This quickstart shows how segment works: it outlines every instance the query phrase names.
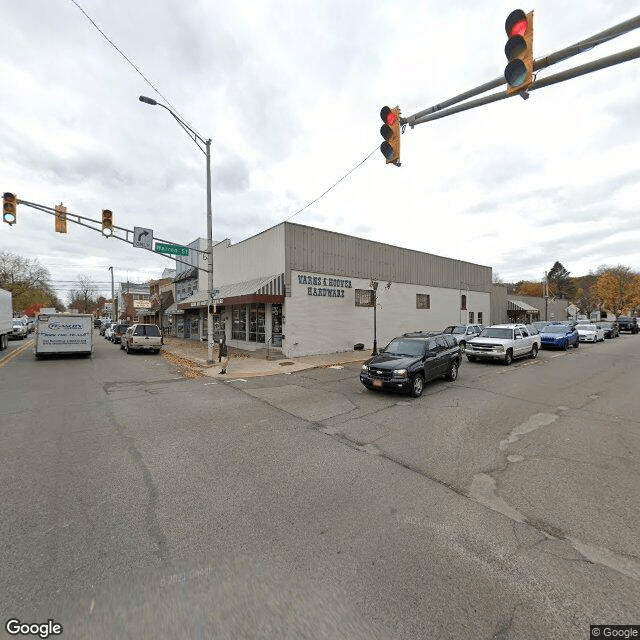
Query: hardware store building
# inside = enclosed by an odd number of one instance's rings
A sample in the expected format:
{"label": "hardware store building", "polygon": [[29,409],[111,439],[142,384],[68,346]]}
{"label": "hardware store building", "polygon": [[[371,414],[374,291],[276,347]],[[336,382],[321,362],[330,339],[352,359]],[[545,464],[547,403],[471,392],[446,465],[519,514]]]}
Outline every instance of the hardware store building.
{"label": "hardware store building", "polygon": [[[377,296],[376,315],[376,334],[378,346],[384,346],[392,337],[408,331],[439,329],[454,323],[490,323],[492,275],[490,267],[452,259],[301,225],[285,222],[236,244],[227,240],[214,244],[214,336],[217,340],[225,333],[228,345],[250,350],[272,347],[289,357],[353,350],[355,344],[362,343],[365,349],[372,349],[374,334],[373,295]],[[207,294],[204,288],[177,304],[176,326],[188,326],[191,338],[206,339]]]}

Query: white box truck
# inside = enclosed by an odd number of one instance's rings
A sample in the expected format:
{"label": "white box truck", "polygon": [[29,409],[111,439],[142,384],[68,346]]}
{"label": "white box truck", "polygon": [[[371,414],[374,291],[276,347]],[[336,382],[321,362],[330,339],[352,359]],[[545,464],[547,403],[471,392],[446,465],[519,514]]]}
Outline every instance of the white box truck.
{"label": "white box truck", "polygon": [[12,294],[8,291],[0,289],[0,352],[8,347],[8,342],[9,336],[12,332],[13,324]]}
{"label": "white box truck", "polygon": [[35,357],[39,358],[48,355],[75,354],[83,354],[90,357],[93,350],[93,323],[91,314],[46,314],[40,313],[37,318],[35,349]]}

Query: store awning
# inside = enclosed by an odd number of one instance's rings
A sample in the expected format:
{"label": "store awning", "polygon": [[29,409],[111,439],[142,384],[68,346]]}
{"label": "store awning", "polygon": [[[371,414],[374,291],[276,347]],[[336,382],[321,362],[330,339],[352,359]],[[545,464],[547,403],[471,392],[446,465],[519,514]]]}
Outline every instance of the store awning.
{"label": "store awning", "polygon": [[508,300],[508,310],[513,311],[538,312],[538,309],[522,301],[514,300]]}
{"label": "store awning", "polygon": [[164,312],[167,315],[183,315],[184,313],[183,311],[178,309],[177,307],[177,303],[174,303],[168,307]]}
{"label": "store awning", "polygon": [[[283,303],[285,296],[284,273],[232,284],[219,286],[213,301],[218,305],[232,305],[247,304],[255,302],[272,303]],[[178,309],[184,310],[202,307],[206,307],[208,303],[206,291],[199,291],[188,298],[178,303]]]}

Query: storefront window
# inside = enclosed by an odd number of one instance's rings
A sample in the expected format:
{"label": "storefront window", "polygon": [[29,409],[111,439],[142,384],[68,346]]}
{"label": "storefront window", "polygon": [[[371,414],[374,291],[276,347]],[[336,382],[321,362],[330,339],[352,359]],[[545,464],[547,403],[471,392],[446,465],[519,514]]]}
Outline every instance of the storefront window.
{"label": "storefront window", "polygon": [[249,342],[265,342],[265,307],[264,303],[254,303],[250,305],[249,324]]}
{"label": "storefront window", "polygon": [[215,341],[222,339],[225,334],[225,323],[221,313],[212,314],[213,324],[213,336]]}
{"label": "storefront window", "polygon": [[232,314],[232,339],[246,341],[246,306],[241,306],[233,309]]}

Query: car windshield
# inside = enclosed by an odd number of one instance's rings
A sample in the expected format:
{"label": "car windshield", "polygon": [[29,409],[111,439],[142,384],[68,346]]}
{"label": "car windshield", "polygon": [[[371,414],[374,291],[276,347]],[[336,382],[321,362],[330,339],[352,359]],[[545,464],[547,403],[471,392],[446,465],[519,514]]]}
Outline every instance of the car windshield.
{"label": "car windshield", "polygon": [[446,327],[443,331],[443,333],[454,334],[464,334],[466,330],[466,326],[456,325]]}
{"label": "car windshield", "polygon": [[584,324],[582,325],[578,325],[577,329],[579,330],[577,331],[596,331],[597,329],[595,325],[589,324]]}
{"label": "car windshield", "polygon": [[570,328],[565,325],[548,325],[541,331],[544,333],[566,333],[569,329]]}
{"label": "car windshield", "polygon": [[395,355],[419,356],[423,354],[424,342],[420,340],[402,339],[393,339],[384,350],[384,353]]}
{"label": "car windshield", "polygon": [[509,328],[489,327],[482,330],[479,337],[486,338],[511,339],[513,338],[513,330]]}

